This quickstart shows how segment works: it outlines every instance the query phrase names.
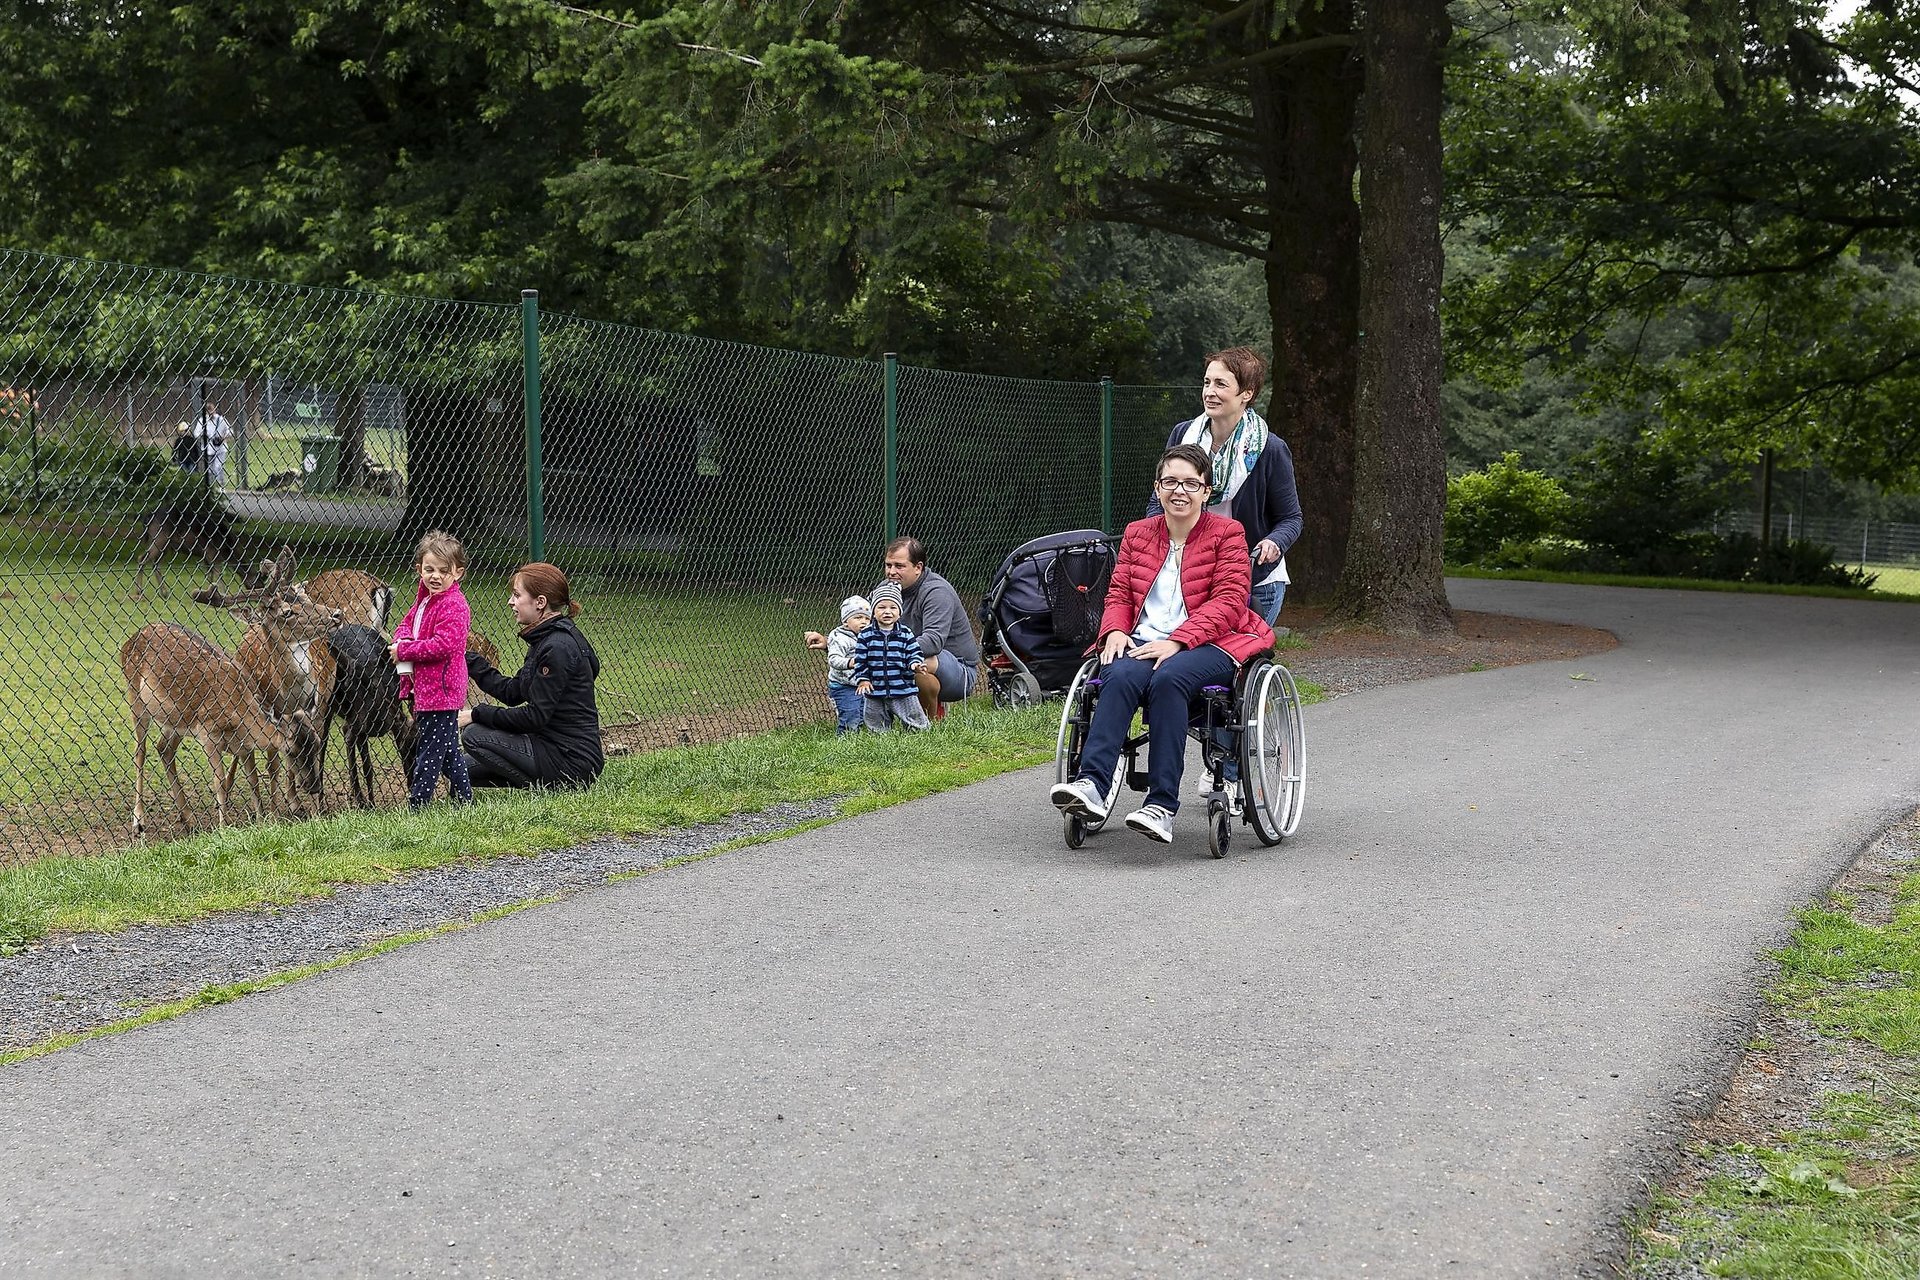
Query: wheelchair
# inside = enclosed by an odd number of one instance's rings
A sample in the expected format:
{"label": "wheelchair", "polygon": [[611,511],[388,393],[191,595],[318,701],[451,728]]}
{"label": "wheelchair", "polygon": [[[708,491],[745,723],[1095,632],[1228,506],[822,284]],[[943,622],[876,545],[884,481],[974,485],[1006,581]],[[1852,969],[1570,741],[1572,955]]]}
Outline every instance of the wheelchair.
{"label": "wheelchair", "polygon": [[[1276,846],[1295,833],[1302,817],[1306,780],[1304,731],[1299,693],[1293,676],[1267,649],[1253,656],[1237,670],[1232,685],[1208,685],[1191,705],[1188,735],[1201,743],[1203,764],[1213,785],[1207,798],[1209,850],[1214,858],[1224,858],[1230,847],[1236,815],[1251,828],[1263,846]],[[1081,665],[1066,694],[1056,747],[1056,783],[1074,778],[1089,732],[1100,687],[1100,661],[1096,654]],[[1145,765],[1147,734],[1128,734],[1107,793],[1110,801],[1108,816],[1095,821],[1073,813],[1063,814],[1065,843],[1079,849],[1087,835],[1102,829],[1117,810],[1121,785],[1140,793],[1149,788]],[[1239,763],[1239,780],[1227,780],[1224,769],[1231,758]]]}

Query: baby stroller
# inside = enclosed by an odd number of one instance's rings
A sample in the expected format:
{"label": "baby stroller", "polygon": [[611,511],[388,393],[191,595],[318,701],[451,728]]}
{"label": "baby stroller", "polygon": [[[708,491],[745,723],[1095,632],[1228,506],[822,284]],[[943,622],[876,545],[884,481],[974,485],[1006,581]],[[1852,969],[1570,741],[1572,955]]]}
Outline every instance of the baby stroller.
{"label": "baby stroller", "polygon": [[1088,647],[1095,640],[1117,554],[1117,540],[1098,530],[1082,529],[1044,536],[1021,544],[1006,557],[981,604],[982,655],[994,704],[1003,707],[1034,705],[1047,696],[1066,692],[1081,665]]}

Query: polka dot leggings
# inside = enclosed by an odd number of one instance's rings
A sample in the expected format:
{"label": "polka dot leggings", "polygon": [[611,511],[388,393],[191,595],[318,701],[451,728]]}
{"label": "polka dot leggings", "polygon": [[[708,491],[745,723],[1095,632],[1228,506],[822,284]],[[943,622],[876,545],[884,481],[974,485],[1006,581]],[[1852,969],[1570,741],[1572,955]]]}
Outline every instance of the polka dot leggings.
{"label": "polka dot leggings", "polygon": [[450,780],[452,797],[456,804],[472,803],[473,795],[465,759],[459,748],[457,710],[416,713],[415,719],[418,736],[418,747],[412,775],[409,802],[412,809],[420,809],[432,802],[443,772]]}

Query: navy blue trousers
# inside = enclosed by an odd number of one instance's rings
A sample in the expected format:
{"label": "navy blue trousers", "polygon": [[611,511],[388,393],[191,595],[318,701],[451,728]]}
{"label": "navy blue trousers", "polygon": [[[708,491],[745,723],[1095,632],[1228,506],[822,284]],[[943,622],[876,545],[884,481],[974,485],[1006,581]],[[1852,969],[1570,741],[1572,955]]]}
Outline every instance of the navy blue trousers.
{"label": "navy blue trousers", "polygon": [[1122,657],[1100,668],[1102,683],[1089,732],[1075,776],[1092,780],[1102,791],[1109,787],[1135,711],[1144,708],[1147,714],[1149,790],[1145,802],[1178,812],[1191,704],[1206,685],[1230,685],[1237,667],[1230,655],[1213,644],[1175,653],[1157,668],[1150,662]]}
{"label": "navy blue trousers", "polygon": [[421,808],[432,802],[443,772],[450,780],[452,797],[456,803],[472,803],[473,795],[465,758],[459,750],[458,710],[415,713],[415,721],[418,732],[418,747],[411,780],[409,803],[412,808]]}

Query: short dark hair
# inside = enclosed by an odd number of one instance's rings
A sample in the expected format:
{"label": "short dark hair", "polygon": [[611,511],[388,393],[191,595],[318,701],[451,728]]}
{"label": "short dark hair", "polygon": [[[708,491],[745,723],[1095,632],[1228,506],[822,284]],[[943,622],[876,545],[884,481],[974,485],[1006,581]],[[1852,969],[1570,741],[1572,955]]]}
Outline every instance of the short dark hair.
{"label": "short dark hair", "polygon": [[885,549],[887,555],[904,550],[911,564],[922,567],[926,562],[925,548],[917,538],[909,535],[903,535],[892,540]]}
{"label": "short dark hair", "polygon": [[1156,465],[1155,480],[1162,478],[1167,463],[1174,460],[1184,461],[1195,468],[1201,479],[1211,485],[1213,478],[1212,460],[1207,451],[1196,444],[1184,443],[1169,447]]}
{"label": "short dark hair", "polygon": [[1237,346],[1210,353],[1206,357],[1207,366],[1216,361],[1223,364],[1235,379],[1241,391],[1250,391],[1257,397],[1264,386],[1268,365],[1266,359],[1250,347]]}

